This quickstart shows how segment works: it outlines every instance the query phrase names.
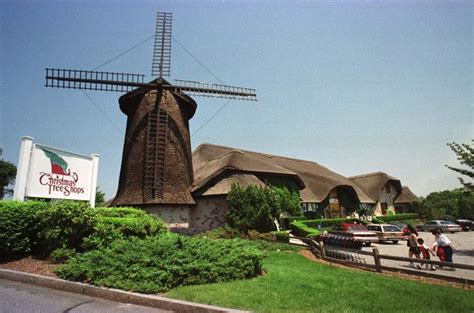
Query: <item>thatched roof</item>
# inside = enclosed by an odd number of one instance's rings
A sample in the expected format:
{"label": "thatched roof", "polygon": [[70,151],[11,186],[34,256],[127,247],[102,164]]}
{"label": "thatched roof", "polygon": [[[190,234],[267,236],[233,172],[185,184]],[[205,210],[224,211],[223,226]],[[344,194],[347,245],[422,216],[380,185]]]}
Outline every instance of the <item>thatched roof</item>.
{"label": "thatched roof", "polygon": [[194,177],[195,177],[192,190],[194,194],[202,194],[222,183],[218,179],[225,171],[230,170],[241,174],[245,173],[251,175],[260,173],[281,176],[285,176],[301,182],[301,197],[304,202],[322,202],[328,195],[330,191],[336,187],[340,187],[344,186],[353,189],[360,201],[366,203],[374,203],[354,182],[343,176],[333,172],[317,163],[266,154],[207,144],[201,144],[193,153]]}
{"label": "thatched roof", "polygon": [[402,186],[402,191],[400,195],[396,198],[395,203],[399,204],[402,203],[410,203],[415,201],[419,198],[406,186]]}
{"label": "thatched roof", "polygon": [[350,177],[348,178],[355,183],[375,202],[376,202],[379,196],[382,189],[387,183],[392,182],[397,191],[398,194],[400,194],[402,190],[400,180],[382,172],[374,172],[376,173],[371,173]]}
{"label": "thatched roof", "polygon": [[250,174],[233,174],[220,180],[213,186],[208,189],[201,189],[205,192],[202,193],[203,196],[218,195],[227,195],[230,191],[233,183],[238,183],[240,186],[245,187],[250,185],[254,185],[262,187],[266,184],[263,182],[254,175]]}

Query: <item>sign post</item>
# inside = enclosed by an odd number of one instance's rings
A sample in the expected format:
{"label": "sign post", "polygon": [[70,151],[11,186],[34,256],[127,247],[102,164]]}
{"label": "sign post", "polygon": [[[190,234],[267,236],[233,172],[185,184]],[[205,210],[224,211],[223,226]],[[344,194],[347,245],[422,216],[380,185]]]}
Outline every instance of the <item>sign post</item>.
{"label": "sign post", "polygon": [[33,137],[23,136],[21,139],[20,153],[15,183],[13,198],[15,200],[24,201],[27,180],[28,168],[30,160],[32,147],[33,143]]}
{"label": "sign post", "polygon": [[95,207],[95,196],[96,192],[99,155],[93,153],[90,157],[39,144],[33,144],[33,138],[29,137],[22,137],[18,169],[13,198],[17,200],[23,201],[25,197],[79,200],[90,202],[91,207]]}

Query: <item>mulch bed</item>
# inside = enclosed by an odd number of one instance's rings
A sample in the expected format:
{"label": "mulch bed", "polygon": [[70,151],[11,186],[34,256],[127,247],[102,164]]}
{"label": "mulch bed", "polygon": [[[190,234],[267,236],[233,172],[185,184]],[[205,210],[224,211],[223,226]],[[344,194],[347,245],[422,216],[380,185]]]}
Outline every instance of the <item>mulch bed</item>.
{"label": "mulch bed", "polygon": [[[458,288],[469,290],[474,290],[474,286],[467,284],[452,282],[447,281],[438,279],[421,276],[412,275],[404,273],[396,272],[388,272],[386,271],[380,274],[389,277],[394,277],[413,281],[422,282],[435,285],[440,285]],[[341,264],[329,262],[315,257],[311,251],[307,250],[300,250],[299,253],[306,258],[314,262],[355,271],[368,271],[368,269],[357,268],[345,266]]]}
{"label": "mulch bed", "polygon": [[36,259],[30,256],[15,260],[11,260],[0,263],[0,268],[30,273],[52,277],[57,277],[53,270],[57,265],[50,262],[46,260]]}

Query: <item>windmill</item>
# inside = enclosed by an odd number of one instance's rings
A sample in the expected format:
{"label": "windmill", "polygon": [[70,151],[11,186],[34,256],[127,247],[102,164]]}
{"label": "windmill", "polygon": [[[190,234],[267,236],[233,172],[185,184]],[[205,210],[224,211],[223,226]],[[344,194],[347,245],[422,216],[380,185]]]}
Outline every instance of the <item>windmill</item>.
{"label": "windmill", "polygon": [[149,82],[144,82],[144,75],[137,74],[46,68],[46,87],[104,91],[127,92],[119,98],[120,110],[127,115],[127,122],[118,189],[113,205],[136,205],[152,211],[156,208],[164,207],[184,210],[195,203],[190,192],[193,179],[192,159],[189,128],[189,121],[194,115],[197,105],[190,95],[215,97],[232,99],[256,101],[256,93],[254,89],[182,80],[177,80],[172,84],[163,78],[170,75],[171,65],[172,13],[158,12],[156,25],[152,67],[152,76],[156,78]]}

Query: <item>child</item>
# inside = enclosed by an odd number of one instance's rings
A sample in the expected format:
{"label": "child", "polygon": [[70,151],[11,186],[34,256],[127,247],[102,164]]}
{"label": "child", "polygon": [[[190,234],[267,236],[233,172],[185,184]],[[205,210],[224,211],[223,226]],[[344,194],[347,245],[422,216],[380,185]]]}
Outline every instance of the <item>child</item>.
{"label": "child", "polygon": [[[417,240],[418,246],[422,255],[423,259],[428,260],[430,260],[430,253],[434,256],[435,256],[434,252],[429,249],[424,243],[424,240],[421,238],[417,238]],[[420,267],[423,268],[423,265],[426,265],[426,269],[428,269],[428,268],[433,271],[435,270],[435,269],[434,265],[430,264],[424,264]]]}

